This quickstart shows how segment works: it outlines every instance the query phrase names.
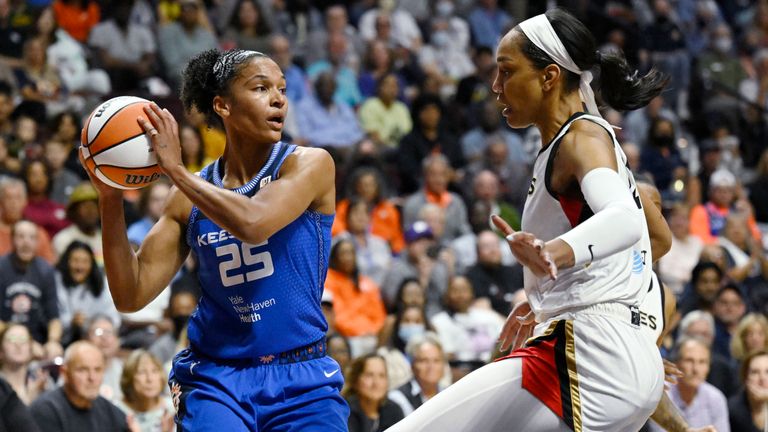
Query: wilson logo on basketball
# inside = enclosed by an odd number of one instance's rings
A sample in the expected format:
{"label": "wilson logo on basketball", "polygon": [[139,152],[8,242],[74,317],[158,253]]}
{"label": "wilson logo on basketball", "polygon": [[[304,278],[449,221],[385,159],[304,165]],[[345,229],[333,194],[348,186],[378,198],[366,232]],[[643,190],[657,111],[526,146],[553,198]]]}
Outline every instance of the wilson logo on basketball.
{"label": "wilson logo on basketball", "polygon": [[160,173],[153,173],[149,176],[141,175],[127,174],[126,173],[124,183],[134,185],[147,184],[152,183],[160,177]]}
{"label": "wilson logo on basketball", "polygon": [[100,106],[98,110],[95,112],[94,117],[101,117],[101,116],[111,104],[109,101]]}

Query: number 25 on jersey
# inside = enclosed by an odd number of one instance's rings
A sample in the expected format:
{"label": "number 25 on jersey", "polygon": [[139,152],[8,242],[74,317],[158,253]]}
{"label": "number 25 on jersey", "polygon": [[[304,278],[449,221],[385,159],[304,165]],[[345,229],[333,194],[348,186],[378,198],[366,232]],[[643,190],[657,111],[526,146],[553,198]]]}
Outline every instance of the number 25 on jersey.
{"label": "number 25 on jersey", "polygon": [[[216,255],[219,257],[227,256],[227,258],[219,264],[219,269],[221,281],[223,286],[228,287],[241,284],[247,281],[250,282],[270,276],[274,273],[274,269],[271,255],[268,251],[260,252],[255,252],[255,248],[262,247],[267,245],[267,241],[255,245],[243,242],[239,247],[237,243],[232,243],[220,246],[215,249]],[[260,268],[253,269],[249,270],[249,268],[261,264]]]}

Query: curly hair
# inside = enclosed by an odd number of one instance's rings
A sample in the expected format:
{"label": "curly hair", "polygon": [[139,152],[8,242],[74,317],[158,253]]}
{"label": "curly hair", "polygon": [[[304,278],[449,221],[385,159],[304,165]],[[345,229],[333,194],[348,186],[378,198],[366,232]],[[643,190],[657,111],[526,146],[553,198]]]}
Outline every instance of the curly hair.
{"label": "curly hair", "polygon": [[193,108],[204,115],[209,126],[223,126],[222,121],[213,108],[213,100],[215,96],[227,94],[232,80],[244,65],[253,57],[269,57],[261,52],[236,49],[225,51],[221,51],[217,49],[211,49],[202,52],[190,60],[183,72],[183,79],[181,91],[181,100],[186,111],[190,112]]}

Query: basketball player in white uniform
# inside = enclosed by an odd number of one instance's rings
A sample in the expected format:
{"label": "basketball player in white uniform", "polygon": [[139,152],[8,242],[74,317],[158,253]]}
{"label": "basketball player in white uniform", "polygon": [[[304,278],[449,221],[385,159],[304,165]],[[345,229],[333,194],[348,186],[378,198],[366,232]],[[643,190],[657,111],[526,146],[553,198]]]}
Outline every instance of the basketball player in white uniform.
{"label": "basketball player in white uniform", "polygon": [[[498,218],[493,221],[507,232],[509,245],[519,262],[525,266],[525,288],[536,323],[532,340],[506,358],[479,369],[431,399],[389,431],[547,431],[551,430],[596,431],[637,431],[655,410],[662,395],[664,376],[660,354],[654,343],[641,329],[641,306],[651,280],[651,242],[639,193],[611,126],[599,116],[589,83],[593,66],[601,69],[603,98],[616,109],[636,109],[659,93],[666,82],[655,72],[643,77],[631,74],[623,57],[597,54],[593,37],[582,23],[564,11],[552,10],[521,23],[501,40],[497,53],[498,75],[492,87],[505,107],[503,113],[511,127],[537,126],[542,133],[543,146],[537,158],[522,221],[523,232],[515,233]],[[514,310],[507,323],[516,319]]]}

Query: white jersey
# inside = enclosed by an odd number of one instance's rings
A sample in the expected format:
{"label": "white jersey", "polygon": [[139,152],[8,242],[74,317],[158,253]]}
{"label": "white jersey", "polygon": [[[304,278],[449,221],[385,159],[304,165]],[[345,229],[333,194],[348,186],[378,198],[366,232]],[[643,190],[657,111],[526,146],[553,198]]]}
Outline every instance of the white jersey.
{"label": "white jersey", "polygon": [[588,265],[558,270],[558,279],[552,280],[548,277],[538,278],[526,267],[524,274],[524,284],[530,305],[540,323],[565,312],[571,311],[595,304],[613,302],[630,306],[638,306],[643,300],[650,282],[652,257],[648,229],[634,178],[627,165],[626,157],[620,147],[611,126],[602,118],[583,113],[579,113],[572,116],[555,136],[549,145],[541,150],[535,161],[532,178],[522,217],[522,230],[531,233],[543,241],[549,241],[571,230],[593,214],[585,200],[559,196],[551,188],[551,172],[554,160],[562,138],[568,131],[573,122],[581,119],[594,122],[605,129],[613,141],[619,176],[628,185],[627,192],[632,194],[637,206],[636,212],[643,222],[641,239],[631,247],[604,258],[595,260]]}
{"label": "white jersey", "polygon": [[643,302],[639,305],[640,321],[640,327],[644,334],[648,335],[649,340],[655,345],[666,326],[665,317],[665,301],[669,300],[665,298],[664,289],[654,271],[652,273],[652,278]]}

